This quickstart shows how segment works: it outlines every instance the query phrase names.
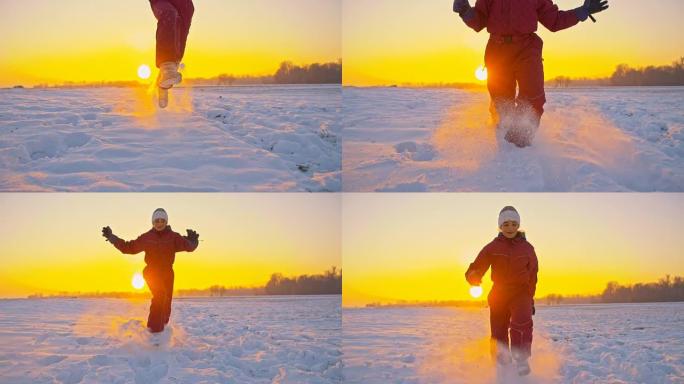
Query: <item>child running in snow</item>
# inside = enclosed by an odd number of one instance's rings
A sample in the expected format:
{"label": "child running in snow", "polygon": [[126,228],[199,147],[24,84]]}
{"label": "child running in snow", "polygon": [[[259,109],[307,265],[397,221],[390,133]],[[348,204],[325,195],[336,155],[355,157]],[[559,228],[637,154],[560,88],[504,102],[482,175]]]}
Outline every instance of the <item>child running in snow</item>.
{"label": "child running in snow", "polygon": [[528,360],[531,355],[532,334],[533,330],[534,298],[537,283],[538,261],[533,247],[526,239],[524,232],[519,231],[520,217],[514,207],[507,206],[500,211],[498,222],[500,233],[496,238],[484,247],[475,260],[469,267],[465,275],[469,284],[479,286],[486,271],[492,266],[491,278],[494,284],[488,296],[490,311],[490,325],[494,356],[499,364],[506,365],[511,362],[511,354],[516,362],[519,375],[526,375],[530,373]]}
{"label": "child running in snow", "polygon": [[192,18],[194,11],[193,0],[150,0],[150,4],[155,17],[157,20],[156,43],[156,65],[160,70],[157,82],[158,86],[163,89],[168,89],[180,83],[182,79],[182,75],[178,72],[180,63],[183,58]]}
{"label": "child running in snow", "polygon": [[[535,33],[539,22],[552,32],[569,28],[585,20],[592,15],[608,8],[608,0],[586,0],[582,6],[569,11],[562,11],[550,0],[476,0],[475,6],[471,7],[468,0],[454,0],[453,11],[458,13],[466,25],[478,32],[486,27],[490,36],[485,52],[485,63],[488,73],[487,85],[491,100],[490,107],[493,123],[500,124],[500,117],[505,116],[512,119],[514,126],[509,128],[504,139],[520,147],[529,146],[542,116],[545,102],[544,81],[542,52],[543,40]],[[518,94],[516,99],[516,82],[518,87]]]}
{"label": "child running in snow", "polygon": [[125,254],[136,254],[144,251],[146,266],[143,271],[144,278],[152,293],[152,299],[147,324],[148,329],[153,333],[161,332],[170,319],[174,279],[173,264],[175,260],[175,253],[184,251],[193,252],[198,246],[199,234],[191,229],[187,229],[187,236],[182,236],[178,233],[173,231],[168,224],[168,216],[164,209],[159,208],[154,211],[152,218],[153,228],[141,235],[136,240],[125,241],[113,234],[109,226],[102,228],[102,235],[120,251]]}

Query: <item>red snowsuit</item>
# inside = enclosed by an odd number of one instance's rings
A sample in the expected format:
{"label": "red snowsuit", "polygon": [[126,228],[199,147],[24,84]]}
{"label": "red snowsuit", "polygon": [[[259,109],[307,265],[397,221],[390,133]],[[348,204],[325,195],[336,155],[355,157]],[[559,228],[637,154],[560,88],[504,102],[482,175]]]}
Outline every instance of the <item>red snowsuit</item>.
{"label": "red snowsuit", "polygon": [[[550,0],[477,0],[474,7],[462,15],[463,21],[477,33],[486,27],[490,35],[485,54],[485,62],[488,72],[488,88],[491,99],[491,111],[498,122],[498,115],[514,106],[520,107],[531,106],[536,113],[537,117],[541,118],[545,101],[542,50],[543,42],[536,32],[538,22],[553,32],[572,27],[580,21],[574,11],[562,11]],[[519,92],[516,101],[516,81],[519,88]]]}
{"label": "red snowsuit", "polygon": [[533,300],[536,289],[538,266],[538,261],[533,247],[525,238],[524,234],[520,232],[514,239],[508,239],[501,233],[495,239],[484,247],[466,273],[466,277],[471,284],[478,285],[488,269],[492,268],[491,277],[494,284],[488,296],[488,300],[490,308],[490,323],[492,338],[506,346],[509,346],[509,327],[510,329],[510,345],[515,357],[519,359],[527,359],[531,354],[532,333],[533,327],[532,314]]}
{"label": "red snowsuit", "polygon": [[161,332],[170,319],[174,277],[173,264],[175,260],[175,253],[183,251],[192,252],[197,248],[199,242],[193,242],[173,231],[168,225],[164,230],[158,231],[153,228],[132,241],[125,241],[117,237],[113,236],[112,242],[116,248],[125,254],[136,254],[144,251],[146,266],[143,271],[143,276],[153,295],[148,318],[147,327],[153,332]]}
{"label": "red snowsuit", "polygon": [[188,35],[194,10],[193,0],[150,0],[151,7],[157,20],[156,45],[156,66],[158,67],[165,62],[181,62],[184,55]]}

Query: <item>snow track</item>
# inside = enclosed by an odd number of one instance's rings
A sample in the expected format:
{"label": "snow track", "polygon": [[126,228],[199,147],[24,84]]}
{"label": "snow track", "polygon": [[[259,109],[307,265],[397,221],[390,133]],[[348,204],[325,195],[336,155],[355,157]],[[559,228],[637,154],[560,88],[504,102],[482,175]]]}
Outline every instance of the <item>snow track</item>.
{"label": "snow track", "polygon": [[340,111],[341,90],[339,86],[263,86],[259,87],[205,88],[181,88],[172,90],[169,108],[161,110],[156,106],[155,96],[144,89],[50,89],[0,90],[0,191],[170,191],[339,191],[341,170]]}
{"label": "snow track", "polygon": [[0,379],[4,383],[182,383],[338,383],[341,379],[341,317],[339,296],[314,296],[310,297],[272,297],[216,299],[175,299],[171,322],[162,334],[149,334],[144,325],[149,303],[142,300],[88,299],[0,300]]}
{"label": "snow track", "polygon": [[555,307],[538,306],[535,322],[533,352],[530,362],[532,375],[520,378],[513,367],[502,369],[493,364],[490,355],[488,309],[418,308],[345,309],[343,315],[343,329],[344,375],[346,383],[452,383],[525,383],[684,383],[684,344],[680,343],[684,335],[684,303],[644,304],[571,305]]}
{"label": "snow track", "polygon": [[343,93],[344,106],[343,187],[345,191],[374,191],[417,192],[428,191],[531,192],[684,191],[684,114],[679,106],[684,104],[684,87],[652,88],[604,88],[548,90],[546,111],[532,147],[519,149],[503,140],[503,132],[497,132],[489,121],[488,97],[485,92],[448,89],[392,88],[344,88]]}

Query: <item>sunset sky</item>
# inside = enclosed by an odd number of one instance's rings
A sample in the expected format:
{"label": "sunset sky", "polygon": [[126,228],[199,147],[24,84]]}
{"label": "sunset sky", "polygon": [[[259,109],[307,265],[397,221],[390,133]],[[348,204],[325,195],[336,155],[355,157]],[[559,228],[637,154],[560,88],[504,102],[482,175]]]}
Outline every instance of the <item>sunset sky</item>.
{"label": "sunset sky", "polygon": [[[538,255],[540,268],[537,295],[541,297],[551,293],[568,294],[599,294],[610,280],[624,284],[656,281],[667,274],[684,276],[684,261],[681,242],[681,222],[684,215],[684,194],[600,194],[351,194],[343,196],[343,251],[344,271],[343,302],[345,306],[356,306],[378,301],[415,300],[467,300],[469,286],[464,278],[465,271],[481,249],[498,234],[497,219],[500,209],[507,205],[514,205],[521,214],[521,223]],[[485,295],[491,287],[490,272],[483,279]]]}
{"label": "sunset sky", "polygon": [[187,227],[200,233],[200,245],[194,253],[178,253],[174,267],[176,272],[175,289],[206,288],[215,284],[230,286],[262,286],[275,271],[288,275],[321,273],[333,266],[341,267],[340,246],[340,198],[327,194],[142,194],[125,193],[103,194],[0,194],[0,210],[3,214],[0,226],[3,240],[0,244],[0,297],[22,297],[34,293],[114,291],[133,291],[131,280],[134,273],[142,271],[144,254],[124,255],[101,237],[101,228],[108,224],[120,238],[131,240],[150,229],[152,212],[160,206],[168,210],[170,226],[184,235]]}
{"label": "sunset sky", "polygon": [[[59,83],[67,81],[96,81],[137,80],[137,68],[142,64],[154,66],[156,21],[147,0],[62,0],[1,0],[0,8],[0,87],[20,84],[30,86],[39,83]],[[188,77],[210,77],[221,73],[244,74],[272,74],[282,60],[290,60],[298,64],[335,61],[341,58],[341,5],[339,0],[195,0],[195,13],[188,41],[185,60]]]}
{"label": "sunset sky", "polygon": [[[343,0],[343,14],[344,84],[349,85],[375,85],[403,83],[477,82],[474,75],[476,68],[483,63],[484,50],[488,36],[486,30],[476,33],[464,24],[452,10],[452,0]],[[642,0],[610,0],[610,9],[597,15],[597,24],[587,21],[567,30],[553,34],[540,25],[539,33],[545,42],[544,54],[545,74],[547,79],[562,75],[574,77],[602,77],[610,75],[618,64],[626,63],[632,66],[667,65],[684,55],[684,36],[681,32],[681,16],[684,12],[684,0],[660,0],[646,3]],[[582,4],[583,0],[555,0],[561,9],[572,9]],[[474,5],[476,0],[469,0]]]}

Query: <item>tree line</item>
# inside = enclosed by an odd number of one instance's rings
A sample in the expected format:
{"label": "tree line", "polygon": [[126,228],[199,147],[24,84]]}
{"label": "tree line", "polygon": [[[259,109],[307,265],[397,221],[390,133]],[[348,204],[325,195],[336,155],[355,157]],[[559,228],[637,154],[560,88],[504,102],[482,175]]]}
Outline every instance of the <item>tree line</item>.
{"label": "tree line", "polygon": [[572,78],[565,76],[559,76],[547,81],[545,85],[560,88],[572,86],[684,86],[684,57],[674,61],[671,65],[657,66],[649,66],[638,68],[633,68],[626,64],[622,64],[618,65],[612,75],[606,78]]}
{"label": "tree line", "polygon": [[633,302],[661,302],[684,301],[684,278],[678,276],[672,277],[669,275],[654,283],[641,283],[623,286],[616,282],[610,282],[601,295],[602,302],[622,303]]}
{"label": "tree line", "polygon": [[679,86],[684,85],[684,56],[678,60],[667,66],[649,66],[642,68],[632,68],[626,64],[619,65],[611,77],[610,81],[612,85],[621,86]]}
{"label": "tree line", "polygon": [[[221,285],[213,285],[205,289],[179,289],[174,294],[179,297],[227,297],[273,295],[313,295],[342,294],[342,271],[333,265],[331,269],[319,274],[286,277],[280,273],[273,273],[265,285],[253,287],[228,287]],[[38,293],[27,296],[30,299],[55,298],[147,298],[151,296],[148,290],[133,292],[61,292],[54,294],[46,294]]]}
{"label": "tree line", "polygon": [[334,63],[326,63],[322,64],[316,63],[309,65],[298,66],[288,61],[284,61],[280,66],[274,75],[274,81],[278,84],[341,84],[342,80],[342,65],[341,61]]}
{"label": "tree line", "polygon": [[557,294],[550,294],[543,298],[548,305],[591,303],[632,303],[655,302],[675,302],[684,301],[684,278],[679,276],[674,277],[667,275],[654,283],[639,283],[631,285],[622,285],[617,282],[609,282],[601,294],[595,295],[579,295],[565,296]]}
{"label": "tree line", "polygon": [[221,86],[246,85],[275,84],[341,84],[342,80],[342,60],[336,62],[322,63],[316,63],[305,65],[298,65],[294,64],[290,61],[285,61],[281,63],[275,73],[271,75],[245,75],[221,74],[215,77],[207,78],[196,78],[184,80],[184,84],[198,86],[208,85]]}
{"label": "tree line", "polygon": [[288,278],[279,273],[273,274],[265,287],[266,294],[271,295],[299,295],[322,294],[342,294],[342,270],[338,271],[336,267],[332,267],[331,269],[322,274],[314,275],[303,275]]}
{"label": "tree line", "polygon": [[[290,61],[282,61],[274,73],[261,75],[236,75],[225,73],[210,78],[188,78],[183,80],[181,86],[221,86],[244,85],[293,84],[342,84],[342,60],[335,62],[297,65]],[[111,81],[89,82],[76,82],[69,81],[58,84],[38,84],[32,88],[91,88],[114,87],[120,88],[131,87],[141,87],[147,85],[137,81]],[[21,85],[16,85],[12,88],[25,88]]]}

